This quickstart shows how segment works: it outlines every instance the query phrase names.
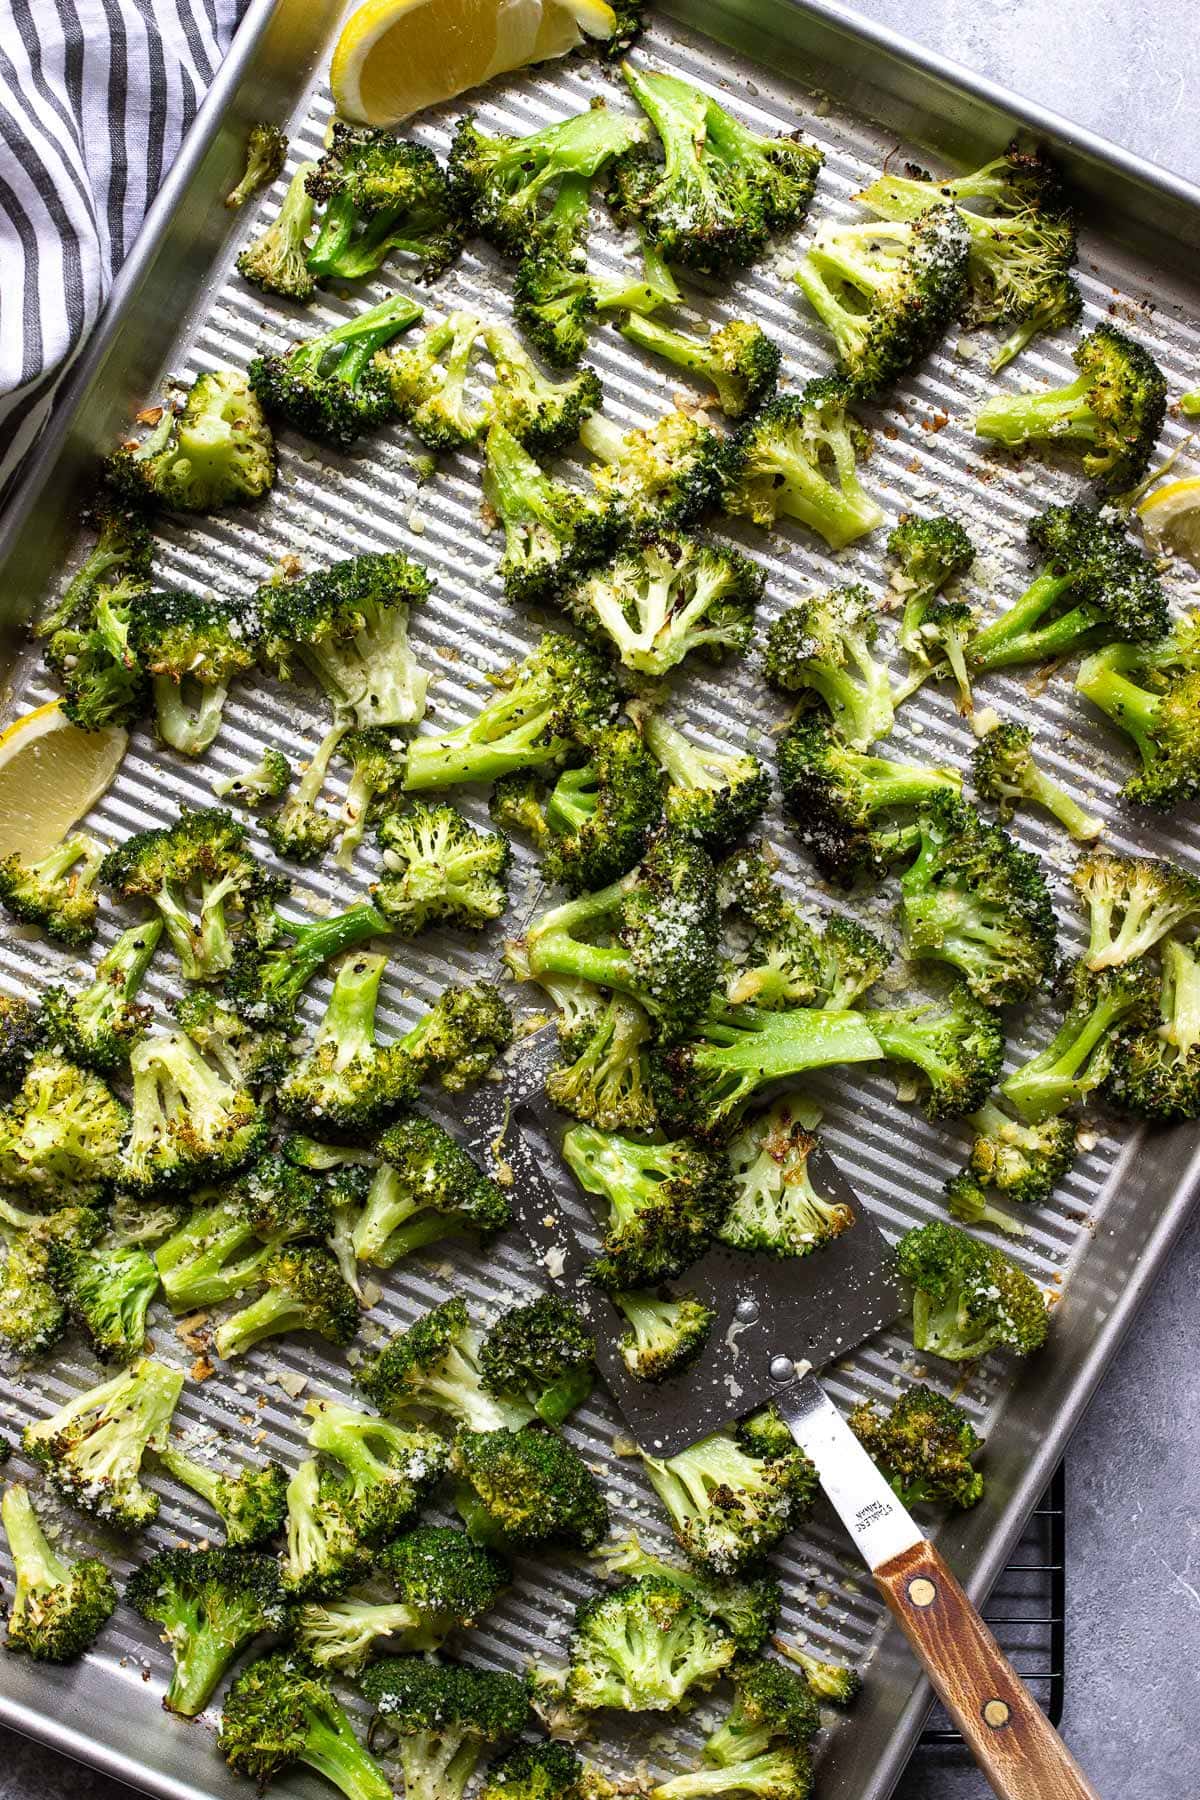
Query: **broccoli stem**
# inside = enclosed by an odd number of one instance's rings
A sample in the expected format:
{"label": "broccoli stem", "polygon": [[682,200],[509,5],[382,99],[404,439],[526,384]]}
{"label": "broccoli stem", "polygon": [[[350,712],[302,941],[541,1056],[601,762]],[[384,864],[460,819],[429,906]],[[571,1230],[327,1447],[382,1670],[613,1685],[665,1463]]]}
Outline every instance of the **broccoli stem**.
{"label": "broccoli stem", "polygon": [[0,1510],[14,1565],[16,1580],[20,1586],[34,1590],[62,1585],[70,1580],[71,1568],[57,1557],[45,1536],[25,1486],[11,1485],[6,1488]]}
{"label": "broccoli stem", "polygon": [[403,294],[397,294],[325,333],[302,343],[288,354],[294,368],[333,377],[353,387],[377,351],[402,331],[409,328],[423,316],[423,308]]}
{"label": "broccoli stem", "polygon": [[717,789],[723,785],[721,774],[715,772],[711,761],[703,757],[697,745],[659,714],[650,712],[641,716],[642,735],[652,753],[673,784],[686,789]]}
{"label": "broccoli stem", "polygon": [[599,891],[568,901],[542,915],[536,932],[526,940],[530,976],[537,981],[548,975],[576,976],[601,987],[611,987],[636,995],[645,984],[639,982],[629,955],[620,947],[595,945],[581,941],[573,932],[606,923],[616,911],[634,879],[628,876]]}
{"label": "broccoli stem", "polygon": [[223,1322],[214,1338],[214,1347],[218,1356],[227,1361],[242,1355],[265,1338],[304,1329],[308,1321],[308,1311],[302,1301],[282,1288],[273,1288]]}
{"label": "broccoli stem", "polygon": [[553,701],[545,697],[531,707],[527,696],[516,689],[459,728],[440,736],[418,736],[410,743],[403,787],[407,791],[425,791],[478,780],[493,780],[510,771],[544,765],[558,759],[564,747],[562,739],[546,736],[546,725],[553,712]]}
{"label": "broccoli stem", "polygon": [[677,304],[683,297],[665,260],[657,249],[642,236],[642,250],[645,278],[642,282],[614,281],[591,275],[589,279],[598,312],[622,311],[637,316],[649,315],[661,307]]}
{"label": "broccoli stem", "polygon": [[217,1502],[220,1493],[222,1477],[216,1469],[193,1460],[168,1442],[156,1450],[157,1459],[178,1481],[198,1494],[215,1511],[220,1512]]}
{"label": "broccoli stem", "polygon": [[1013,447],[1031,440],[1066,440],[1092,443],[1096,437],[1094,412],[1090,403],[1090,395],[1095,383],[1095,375],[1087,370],[1068,386],[1039,394],[997,394],[987,401],[975,419],[976,435]]}
{"label": "broccoli stem", "polygon": [[579,435],[584,447],[595,457],[606,464],[612,464],[620,461],[625,452],[625,430],[601,413],[595,413],[583,422]]}
{"label": "broccoli stem", "polygon": [[111,1026],[124,1005],[132,1001],[140,989],[163,929],[162,920],[155,919],[125,931],[98,963],[93,981],[73,1000],[72,1011],[83,1036],[91,1040]]}
{"label": "broccoli stem", "polygon": [[229,689],[228,683],[208,685],[186,677],[178,682],[166,674],[153,677],[152,686],[159,734],[168,746],[187,756],[199,756],[210,747],[218,734]]}
{"label": "broccoli stem", "polygon": [[368,1060],[373,1056],[375,1047],[375,1018],[380,984],[387,958],[364,955],[347,961],[338,972],[322,1023],[314,1039],[314,1052],[332,1042],[337,1052],[332,1072],[341,1073],[359,1058]]}
{"label": "broccoli stem", "polygon": [[1025,795],[1031,802],[1040,806],[1060,823],[1072,839],[1081,842],[1093,841],[1103,831],[1103,822],[1080,806],[1066,791],[1040,768],[1034,765],[1026,775],[1022,784]]}
{"label": "broccoli stem", "polygon": [[394,1800],[390,1786],[379,1767],[358,1742],[346,1717],[334,1701],[328,1712],[317,1713],[312,1707],[306,1708],[306,1741],[298,1759],[329,1780],[350,1800]]}
{"label": "broccoli stem", "polygon": [[1073,1008],[1047,1048],[1008,1076],[1002,1084],[1001,1091],[1025,1121],[1033,1125],[1056,1115],[1076,1098],[1082,1098],[1090,1088],[1086,1073],[1090,1057],[1128,1010],[1129,1001],[1120,991],[1100,995],[1082,1022]]}
{"label": "broccoli stem", "polygon": [[374,937],[390,934],[389,923],[371,902],[360,902],[332,918],[299,923],[275,913],[277,927],[294,940],[288,945],[266,951],[253,995],[241,1008],[252,1021],[273,1022],[287,1018],[300,994],[318,970],[338,954]]}
{"label": "broccoli stem", "polygon": [[394,1169],[385,1164],[375,1173],[365,1204],[353,1231],[353,1246],[356,1261],[387,1269],[402,1257],[446,1236],[454,1235],[450,1221],[438,1211],[425,1211],[420,1196],[402,1182]]}
{"label": "broccoli stem", "polygon": [[1076,680],[1076,689],[1114,720],[1137,745],[1144,767],[1149,769],[1158,758],[1155,744],[1162,702],[1161,696],[1148,691],[1129,679],[1106,658],[1096,657],[1084,660]]}
{"label": "broccoli stem", "polygon": [[996,621],[972,638],[966,651],[971,670],[979,673],[1024,663],[1046,661],[1071,652],[1098,621],[1099,614],[1088,604],[1077,606],[1043,626],[1038,622],[1071,589],[1075,575],[1059,577],[1045,572],[1037,577],[1021,598]]}

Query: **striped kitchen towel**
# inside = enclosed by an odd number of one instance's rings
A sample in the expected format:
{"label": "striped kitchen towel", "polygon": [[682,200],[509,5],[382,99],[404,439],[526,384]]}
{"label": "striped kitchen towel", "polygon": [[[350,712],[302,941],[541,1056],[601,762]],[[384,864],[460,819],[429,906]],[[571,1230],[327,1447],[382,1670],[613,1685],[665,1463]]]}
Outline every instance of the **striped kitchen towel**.
{"label": "striped kitchen towel", "polygon": [[0,0],[0,379],[0,494],[46,421],[56,388],[104,306],[109,289],[249,0]]}

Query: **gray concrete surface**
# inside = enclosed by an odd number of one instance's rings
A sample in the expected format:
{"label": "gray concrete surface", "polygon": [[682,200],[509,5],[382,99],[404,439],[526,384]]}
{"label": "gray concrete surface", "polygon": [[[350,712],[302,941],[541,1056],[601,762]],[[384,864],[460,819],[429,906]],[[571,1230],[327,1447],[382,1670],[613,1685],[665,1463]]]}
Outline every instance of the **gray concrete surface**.
{"label": "gray concrete surface", "polygon": [[[1195,1730],[1200,1654],[1200,1367],[1197,1360],[1197,1296],[1200,1292],[1200,1218],[1196,1218],[1074,1440],[1069,1456],[1068,1597],[1064,1734],[1105,1800],[1191,1800],[1200,1793],[1200,1743]],[[1110,0],[945,0],[856,0],[858,9],[1200,183],[1200,44],[1194,0],[1151,0],[1135,14]],[[0,1730],[0,1800],[117,1800],[127,1789]],[[917,1752],[894,1800],[984,1800],[990,1790],[972,1766],[953,1753]]]}

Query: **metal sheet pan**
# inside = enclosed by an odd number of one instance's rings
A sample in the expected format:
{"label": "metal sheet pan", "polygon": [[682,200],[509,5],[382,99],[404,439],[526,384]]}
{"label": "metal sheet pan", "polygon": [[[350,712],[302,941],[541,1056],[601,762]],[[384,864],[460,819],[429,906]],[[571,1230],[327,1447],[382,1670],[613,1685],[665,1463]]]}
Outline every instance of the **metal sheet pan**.
{"label": "metal sheet pan", "polygon": [[[1199,193],[1173,178],[834,8],[804,0],[694,0],[659,14],[645,54],[708,84],[750,121],[791,128],[799,119],[828,155],[813,217],[848,211],[849,195],[889,152],[972,163],[1029,126],[1062,154],[1089,208],[1080,266],[1090,314],[1131,317],[1180,388],[1193,385],[1200,350]],[[232,221],[218,200],[237,172],[246,125],[267,113],[290,123],[296,157],[317,147],[329,112],[318,76],[342,8],[340,0],[256,0],[8,514],[0,541],[0,606],[13,650],[13,709],[49,695],[41,674],[19,652],[20,626],[70,554],[77,499],[92,456],[122,431],[164,374],[247,360],[260,340],[286,337],[295,321],[251,297],[229,270],[237,241],[254,221]],[[1186,1215],[1200,1172],[1195,1132],[1124,1138],[1100,1124],[1097,1144],[1054,1205],[1037,1214],[1020,1255],[1062,1293],[1048,1350],[1028,1370],[980,1369],[962,1397],[989,1438],[987,1503],[939,1527],[939,1542],[977,1597],[992,1583]],[[405,545],[439,573],[439,591],[417,626],[441,719],[477,705],[477,677],[522,651],[538,627],[502,605],[479,524],[477,463],[455,458],[419,492],[402,433],[390,431],[352,456],[333,456],[284,437],[279,488],[262,510],[168,531],[164,573],[179,580],[244,591],[286,550],[312,561],[365,548]],[[71,1671],[36,1670],[16,1656],[0,1665],[0,1719],[134,1785],[180,1799],[245,1791],[227,1776],[204,1723],[184,1728],[159,1710],[165,1652],[152,1633],[122,1610],[91,1657]],[[1076,486],[1065,468],[1014,469],[981,456],[962,420],[989,381],[968,343],[950,341],[881,413],[870,482],[890,514],[940,497],[974,518],[986,539],[982,579],[1009,594],[1023,571],[1021,521]],[[832,1519],[820,1511],[778,1558],[789,1597],[785,1630],[872,1664],[853,1720],[829,1732],[820,1774],[824,1800],[885,1800],[903,1767],[929,1702],[927,1690],[881,1616]],[[874,1076],[823,1084],[830,1147],[889,1234],[931,1213],[958,1146],[897,1102],[891,1081]],[[182,765],[140,734],[91,825],[112,838],[208,798],[211,775],[248,760],[264,737],[295,753],[316,741],[319,711],[307,694],[263,683],[237,693],[216,748],[203,765]],[[179,1417],[188,1433],[222,1435],[233,1454],[299,1456],[299,1405],[279,1383],[293,1375],[317,1390],[346,1391],[346,1362],[291,1342],[187,1392]],[[1114,843],[1139,842],[1128,816],[1114,810],[1116,757],[1059,683],[1034,696],[1020,680],[997,680],[989,700],[1038,716],[1066,779],[1114,814]],[[373,1317],[386,1329],[456,1286],[483,1309],[531,1280],[520,1244],[504,1244],[489,1263],[457,1250],[397,1268]],[[571,1606],[593,1581],[587,1569],[566,1565],[549,1589],[527,1577],[466,1653],[504,1666],[562,1650]],[[826,352],[786,278],[795,243],[726,293],[694,296],[701,318],[751,307],[785,341],[793,381],[826,366]],[[598,79],[594,66],[565,63],[499,85],[481,104],[485,127],[523,130],[585,104]],[[766,745],[770,724],[748,669],[687,677],[680,689],[699,727]],[[657,1514],[630,1460],[609,1453],[615,1421],[601,1400],[584,1412],[577,1439],[602,1458],[618,1521],[658,1537]],[[408,1018],[450,973],[479,963],[461,944],[431,940],[395,955],[385,1023]],[[667,400],[672,384],[604,332],[593,355],[617,415],[644,419]],[[7,1374],[0,1386],[0,1427],[12,1432],[97,1373],[81,1352],[42,1372]],[[831,574],[830,562],[799,535],[746,541],[768,566],[770,611]],[[902,1337],[889,1335],[831,1375],[839,1400],[886,1394],[913,1363]],[[961,760],[967,744],[943,697],[925,696],[906,712],[899,750]],[[66,961],[35,938],[7,929],[0,978],[12,990],[52,978]],[[350,880],[323,870],[296,883],[315,907],[344,905],[370,876],[368,857]],[[446,292],[502,306],[492,262],[472,251]],[[204,1532],[207,1519],[167,1483],[157,1542]],[[879,537],[840,558],[838,575],[881,585]],[[614,1731],[609,1756],[623,1774],[653,1750],[645,1735]],[[797,889],[823,900],[777,817],[770,828]],[[339,318],[404,276],[391,272],[361,295],[319,301],[309,319]],[[1062,374],[1065,344],[1035,346],[1015,374]],[[1190,819],[1172,828],[1176,853],[1200,864],[1200,840]],[[1062,848],[1035,824],[1020,829],[1063,876]],[[164,1314],[155,1317],[159,1354],[189,1361]],[[420,121],[419,135],[444,146],[451,107]],[[612,239],[598,256],[615,263],[624,253]],[[105,1547],[124,1568],[129,1545]],[[1063,905],[1066,939],[1078,925]]]}

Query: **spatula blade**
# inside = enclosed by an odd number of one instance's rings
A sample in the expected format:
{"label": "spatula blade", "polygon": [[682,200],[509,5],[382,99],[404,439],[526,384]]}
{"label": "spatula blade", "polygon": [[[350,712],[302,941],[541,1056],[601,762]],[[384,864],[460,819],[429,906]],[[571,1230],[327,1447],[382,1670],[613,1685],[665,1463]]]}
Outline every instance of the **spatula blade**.
{"label": "spatula blade", "polygon": [[895,1320],[904,1304],[891,1250],[831,1158],[819,1149],[809,1163],[817,1190],[851,1207],[855,1223],[807,1258],[778,1259],[714,1247],[675,1284],[672,1290],[693,1292],[715,1312],[715,1324],[705,1349],[693,1365],[658,1385],[639,1381],[628,1373],[616,1347],[626,1322],[586,1274],[598,1243],[593,1214],[558,1153],[564,1124],[543,1099],[543,1080],[557,1058],[553,1030],[538,1033],[516,1054],[507,1083],[475,1091],[466,1117],[471,1149],[506,1183],[517,1226],[524,1232],[554,1287],[574,1300],[594,1325],[598,1369],[639,1445],[657,1456],[668,1456],[768,1402],[801,1368],[822,1369]]}

